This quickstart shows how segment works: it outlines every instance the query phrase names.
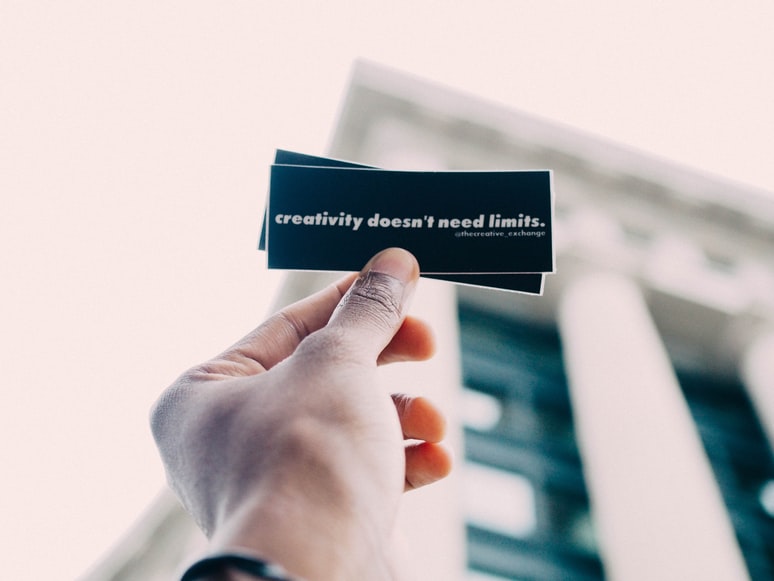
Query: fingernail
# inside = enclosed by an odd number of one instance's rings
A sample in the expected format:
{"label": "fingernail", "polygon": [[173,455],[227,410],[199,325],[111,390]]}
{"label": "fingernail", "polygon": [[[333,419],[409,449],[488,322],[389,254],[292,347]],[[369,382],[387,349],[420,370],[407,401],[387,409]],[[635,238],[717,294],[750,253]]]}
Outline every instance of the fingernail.
{"label": "fingernail", "polygon": [[361,272],[362,274],[373,273],[381,273],[389,275],[405,283],[411,282],[417,278],[419,274],[419,266],[414,256],[406,250],[399,248],[388,248],[375,255],[365,266]]}

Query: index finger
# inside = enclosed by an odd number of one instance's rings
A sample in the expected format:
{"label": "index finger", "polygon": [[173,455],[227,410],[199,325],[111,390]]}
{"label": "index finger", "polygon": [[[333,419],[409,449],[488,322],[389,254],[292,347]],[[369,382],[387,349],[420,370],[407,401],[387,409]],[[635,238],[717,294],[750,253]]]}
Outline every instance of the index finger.
{"label": "index finger", "polygon": [[233,377],[253,375],[268,370],[292,354],[303,339],[326,325],[331,315],[357,275],[351,274],[310,296],[282,309],[228,349],[213,359],[198,367],[196,371],[211,376],[224,376]]}

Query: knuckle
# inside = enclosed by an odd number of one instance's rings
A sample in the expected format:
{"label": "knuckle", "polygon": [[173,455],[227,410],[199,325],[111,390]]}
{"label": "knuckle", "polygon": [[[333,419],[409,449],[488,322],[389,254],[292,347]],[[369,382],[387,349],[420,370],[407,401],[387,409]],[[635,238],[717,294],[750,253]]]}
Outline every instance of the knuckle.
{"label": "knuckle", "polygon": [[392,276],[376,272],[369,272],[356,282],[340,304],[340,308],[345,309],[349,316],[363,319],[381,327],[392,327],[401,317],[401,302],[404,284]]}
{"label": "knuckle", "polygon": [[180,390],[177,385],[168,388],[160,395],[151,408],[149,416],[152,434],[157,441],[161,440],[167,432],[168,427],[181,400],[181,395]]}
{"label": "knuckle", "polygon": [[311,331],[303,318],[296,316],[290,309],[283,309],[276,315],[279,326],[286,333],[299,342],[309,335]]}
{"label": "knuckle", "polygon": [[191,398],[193,391],[189,374],[193,374],[196,370],[191,370],[182,376],[172,385],[163,391],[150,409],[149,416],[151,431],[157,442],[165,438],[168,433],[177,426],[180,417]]}

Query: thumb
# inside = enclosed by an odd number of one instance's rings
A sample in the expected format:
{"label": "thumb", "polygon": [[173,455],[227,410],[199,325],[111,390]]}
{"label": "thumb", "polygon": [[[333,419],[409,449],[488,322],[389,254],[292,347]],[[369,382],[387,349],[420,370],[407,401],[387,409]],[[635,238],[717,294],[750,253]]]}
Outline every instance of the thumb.
{"label": "thumb", "polygon": [[362,270],[359,276],[339,303],[327,326],[331,330],[339,330],[346,338],[348,344],[355,345],[364,356],[374,361],[388,344],[400,327],[403,320],[419,276],[419,266],[414,256],[407,251],[399,248],[390,248],[375,255]]}

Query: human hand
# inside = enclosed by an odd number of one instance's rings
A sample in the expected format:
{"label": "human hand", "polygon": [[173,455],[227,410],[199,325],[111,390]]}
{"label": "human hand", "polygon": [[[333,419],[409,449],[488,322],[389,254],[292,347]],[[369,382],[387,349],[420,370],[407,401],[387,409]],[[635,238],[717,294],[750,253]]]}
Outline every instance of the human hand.
{"label": "human hand", "polygon": [[[433,354],[432,334],[425,324],[404,314],[420,272],[415,260],[407,251],[390,249],[375,256],[361,272],[279,312],[223,354],[186,372],[161,396],[152,413],[152,425],[171,486],[217,549],[246,548],[283,565],[292,573],[308,579],[390,579],[389,548],[395,516],[402,491],[433,482],[450,472],[450,452],[439,443],[444,434],[444,417],[427,399],[389,394],[378,385],[377,363],[424,360]],[[404,438],[419,441],[404,445]]]}

